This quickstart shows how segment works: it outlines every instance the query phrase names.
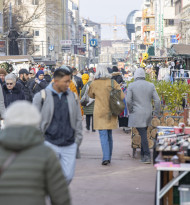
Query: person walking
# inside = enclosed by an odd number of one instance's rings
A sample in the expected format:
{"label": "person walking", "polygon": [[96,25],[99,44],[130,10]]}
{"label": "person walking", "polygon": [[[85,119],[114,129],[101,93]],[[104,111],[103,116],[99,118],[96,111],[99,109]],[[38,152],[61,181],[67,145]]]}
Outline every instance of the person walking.
{"label": "person walking", "polygon": [[30,84],[34,81],[35,77],[35,73],[34,69],[31,69],[29,72],[29,79],[27,83],[28,83],[28,87],[30,87]]}
{"label": "person walking", "polygon": [[5,110],[4,97],[2,87],[0,83],[0,117],[2,120]]}
{"label": "person walking", "polygon": [[25,100],[25,96],[23,91],[22,91],[20,86],[16,83],[16,76],[13,74],[8,74],[7,76],[6,74],[5,80],[5,84],[2,86],[4,98],[4,103],[6,108],[11,104],[16,101],[19,100]]}
{"label": "person walking", "polygon": [[53,151],[44,144],[43,136],[41,132],[39,131],[38,126],[41,120],[41,116],[37,108],[27,101],[17,101],[10,105],[5,113],[4,124],[6,128],[0,132],[0,165],[1,169],[0,176],[0,204],[5,205],[45,205],[45,197],[48,196],[52,205],[71,205],[67,184],[58,159]]}
{"label": "person walking", "polygon": [[[94,105],[94,99],[90,99],[89,103],[85,106],[83,107],[84,113],[85,116],[86,114],[86,129],[89,130],[90,130],[91,118],[92,120],[92,132],[95,132],[93,123],[93,119]],[[82,97],[89,88],[91,84],[94,80],[94,76],[93,73],[90,73],[89,75],[89,79],[88,83],[84,86],[81,92],[81,99]]]}
{"label": "person walking", "polygon": [[44,78],[48,84],[52,81],[50,80],[52,80],[50,75],[49,74],[47,69],[44,69]]}
{"label": "person walking", "polygon": [[31,94],[32,92],[32,96],[33,96],[37,93],[41,91],[43,89],[45,89],[48,84],[44,78],[44,71],[40,70],[39,70],[36,75],[36,77],[30,85],[29,89],[30,89]]}
{"label": "person walking", "polygon": [[78,94],[80,97],[80,91],[82,90],[83,86],[83,82],[81,78],[77,76],[78,71],[77,70],[76,68],[71,69],[73,70],[73,74],[72,72],[73,76],[73,81],[77,89]]}
{"label": "person walking", "polygon": [[55,151],[60,160],[61,165],[66,178],[68,184],[70,183],[74,175],[75,166],[76,162],[76,157],[77,145],[80,145],[82,138],[82,118],[81,114],[80,105],[78,98],[74,93],[69,90],[69,86],[71,79],[71,73],[70,69],[65,66],[63,68],[59,68],[55,70],[54,75],[54,82],[48,86],[45,90],[45,100],[43,97],[41,91],[34,96],[33,103],[42,113],[42,120],[40,126],[41,131],[45,134],[45,143]]}
{"label": "person walking", "polygon": [[89,79],[89,76],[88,71],[84,71],[86,72],[82,75],[82,80],[84,86],[88,81]]}
{"label": "person walking", "polygon": [[[112,77],[108,72],[107,68],[104,66],[99,65],[96,70],[95,79],[91,84],[89,88],[89,92],[88,93],[89,97],[95,99],[94,111],[93,115],[94,121],[94,128],[95,130],[99,130],[99,133],[102,149],[103,154],[102,165],[107,165],[111,163],[112,152],[113,146],[112,134],[112,130],[118,128],[118,116],[110,115],[111,111],[109,105],[110,93],[112,88],[111,83],[111,77]],[[122,90],[121,89],[118,83],[114,81],[114,88],[120,90]],[[124,95],[122,91],[121,92],[121,99],[124,99]]]}
{"label": "person walking", "polygon": [[0,81],[2,85],[5,83],[5,77],[7,74],[6,70],[4,68],[0,68]]}
{"label": "person walking", "polygon": [[113,71],[112,75],[112,79],[113,79],[119,84],[121,84],[123,82],[122,73],[120,73],[118,67],[117,66],[113,66],[112,71]]}
{"label": "person walking", "polygon": [[127,95],[126,99],[129,113],[129,119],[128,126],[137,128],[138,131],[141,137],[141,161],[144,163],[151,163],[150,151],[149,149],[147,137],[147,128],[150,124],[151,126],[152,114],[152,99],[154,102],[154,106],[155,110],[154,113],[154,117],[158,116],[160,112],[160,100],[156,90],[154,84],[150,83],[145,80],[145,73],[143,69],[142,68],[138,68],[135,72],[134,76],[135,82],[131,83],[128,88],[127,91]]}
{"label": "person walking", "polygon": [[29,88],[28,83],[29,78],[29,74],[28,70],[23,68],[23,70],[22,68],[19,72],[19,78],[17,82],[20,86],[24,93],[25,97],[26,100],[32,102],[32,94]]}

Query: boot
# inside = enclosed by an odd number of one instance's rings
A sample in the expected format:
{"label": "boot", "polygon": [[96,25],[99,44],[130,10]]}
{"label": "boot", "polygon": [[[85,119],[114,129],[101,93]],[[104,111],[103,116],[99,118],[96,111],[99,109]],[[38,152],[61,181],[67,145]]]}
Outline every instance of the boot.
{"label": "boot", "polygon": [[150,156],[147,156],[145,155],[142,161],[144,164],[151,164],[151,160]]}

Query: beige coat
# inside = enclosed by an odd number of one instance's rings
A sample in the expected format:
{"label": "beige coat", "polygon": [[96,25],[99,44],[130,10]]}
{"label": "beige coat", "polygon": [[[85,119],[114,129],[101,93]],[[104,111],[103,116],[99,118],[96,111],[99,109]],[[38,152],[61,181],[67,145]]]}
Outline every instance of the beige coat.
{"label": "beige coat", "polygon": [[[112,115],[110,120],[109,114],[110,114],[109,102],[109,98],[111,89],[111,79],[107,79],[103,78],[105,79],[98,79],[92,82],[89,88],[89,92],[88,93],[89,97],[94,98],[95,100],[94,111],[93,115],[94,121],[94,129],[97,130],[107,130],[117,129],[118,127],[118,117]],[[121,89],[119,85],[115,80],[114,82],[114,87],[117,89]],[[121,90],[121,98],[124,99],[124,94]]]}

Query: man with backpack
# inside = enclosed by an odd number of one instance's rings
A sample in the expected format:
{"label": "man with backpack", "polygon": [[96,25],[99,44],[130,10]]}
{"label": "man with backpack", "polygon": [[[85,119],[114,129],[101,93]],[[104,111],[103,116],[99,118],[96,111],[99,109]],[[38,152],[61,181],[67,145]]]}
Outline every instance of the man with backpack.
{"label": "man with backpack", "polygon": [[40,127],[45,136],[45,141],[46,145],[52,148],[56,153],[60,160],[61,165],[67,181],[69,185],[74,175],[75,165],[76,161],[76,157],[77,145],[81,144],[82,138],[82,119],[81,115],[80,104],[77,95],[76,95],[68,89],[71,79],[71,73],[70,69],[64,66],[55,70],[54,75],[54,83],[50,84],[45,90],[43,90],[35,95],[33,100],[33,104],[36,105],[42,114],[42,119]]}

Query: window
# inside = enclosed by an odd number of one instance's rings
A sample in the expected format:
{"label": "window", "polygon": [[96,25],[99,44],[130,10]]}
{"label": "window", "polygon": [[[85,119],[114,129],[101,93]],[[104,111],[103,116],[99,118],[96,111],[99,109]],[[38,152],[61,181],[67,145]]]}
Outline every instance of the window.
{"label": "window", "polygon": [[141,27],[139,26],[137,26],[136,29],[136,31],[141,31]]}
{"label": "window", "polygon": [[141,22],[141,17],[137,17],[136,20],[136,22]]}
{"label": "window", "polygon": [[40,51],[40,45],[35,45],[34,48],[35,51]]}
{"label": "window", "polygon": [[174,19],[166,19],[165,21],[165,25],[166,27],[170,26],[174,26]]}
{"label": "window", "polygon": [[39,5],[39,0],[32,0],[32,4],[35,5]]}
{"label": "window", "polygon": [[150,21],[150,19],[148,18],[146,18],[146,25],[149,25]]}
{"label": "window", "polygon": [[16,0],[16,5],[21,5],[22,4],[22,0]]}
{"label": "window", "polygon": [[40,36],[39,30],[35,30],[34,32],[34,36]]}

